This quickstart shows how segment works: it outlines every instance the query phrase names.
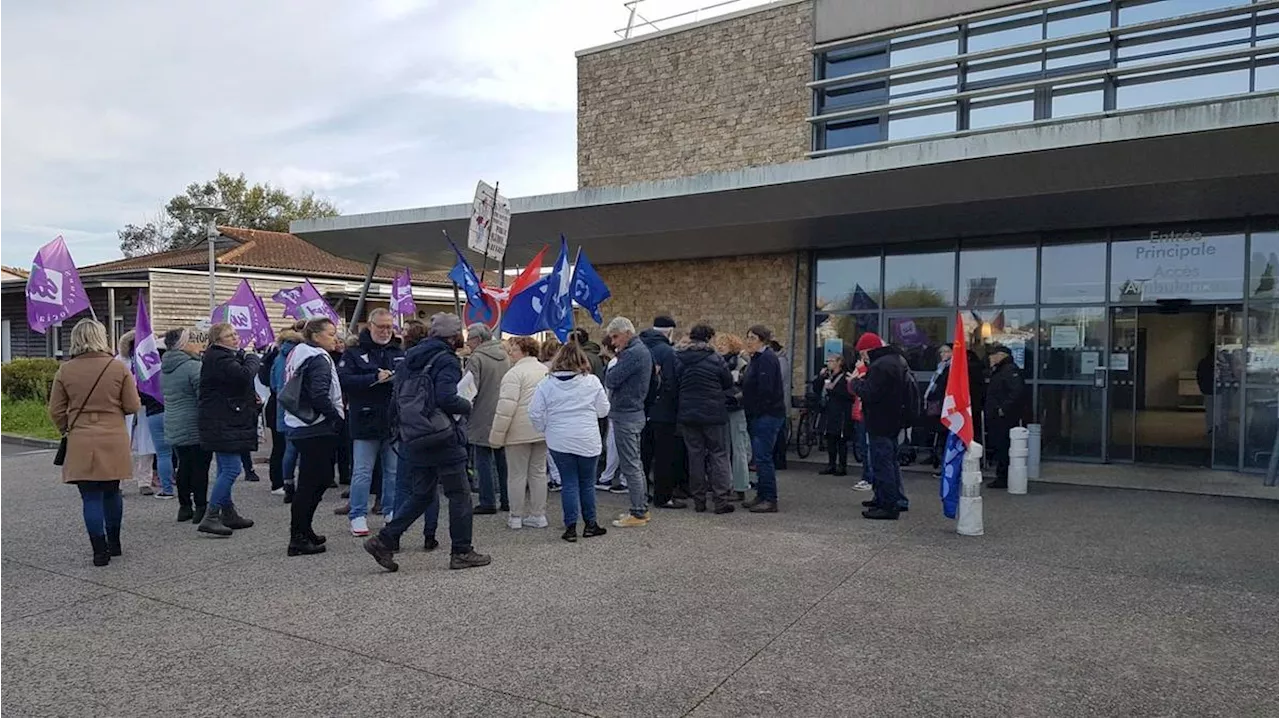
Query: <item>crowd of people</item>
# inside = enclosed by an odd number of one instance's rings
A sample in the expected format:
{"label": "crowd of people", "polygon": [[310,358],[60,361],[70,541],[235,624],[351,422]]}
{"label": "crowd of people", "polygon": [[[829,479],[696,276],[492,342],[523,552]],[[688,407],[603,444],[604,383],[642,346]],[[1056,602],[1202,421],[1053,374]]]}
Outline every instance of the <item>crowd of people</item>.
{"label": "crowd of people", "polygon": [[[358,335],[344,342],[333,322],[322,317],[296,323],[259,352],[245,351],[232,324],[172,329],[163,335],[161,395],[140,394],[132,373],[133,336],[123,336],[114,356],[103,325],[85,318],[72,331],[70,355],[53,382],[49,411],[69,442],[62,480],[78,485],[96,566],[120,555],[121,481],[137,480],[142,493],[178,501],[177,520],[208,536],[230,537],[255,525],[234,502],[236,479],[256,480],[250,455],[259,448],[259,418],[271,436],[270,491],[291,506],[287,556],[323,554],[327,538],[314,530],[314,518],[326,492],[350,482],[338,512],[378,565],[395,572],[403,535],[422,517],[424,550],[435,551],[442,493],[449,510],[450,569],[473,568],[491,563],[472,546],[473,515],[503,515],[509,530],[546,529],[548,496],[558,493],[566,543],[650,525],[653,508],[727,514],[739,509],[761,514],[779,512],[778,462],[784,460],[790,366],[768,326],[754,325],[740,338],[699,322],[680,335],[674,318],[662,314],[642,331],[624,316],[609,321],[599,344],[583,329],[574,329],[567,343],[526,337],[499,338],[483,323],[465,327],[453,313],[398,325],[389,310],[376,309]],[[874,489],[863,516],[894,520],[907,506],[897,459],[899,434],[912,417],[903,407],[914,381],[902,352],[865,333],[856,344],[856,357],[832,356],[813,386],[823,400],[830,464],[823,473],[846,475],[850,442],[865,446],[864,474],[855,488]],[[1010,418],[1022,380],[994,353],[987,422]],[[613,519],[597,513],[597,491],[627,495],[628,509]],[[926,405],[936,401],[935,384],[945,385],[945,366],[925,394]],[[374,533],[369,517],[380,514],[383,525]]]}

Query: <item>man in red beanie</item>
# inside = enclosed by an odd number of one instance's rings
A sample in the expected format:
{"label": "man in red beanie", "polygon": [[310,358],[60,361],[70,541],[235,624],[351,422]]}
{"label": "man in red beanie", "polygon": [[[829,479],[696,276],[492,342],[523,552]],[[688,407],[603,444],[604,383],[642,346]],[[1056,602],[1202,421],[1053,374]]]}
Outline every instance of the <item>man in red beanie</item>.
{"label": "man in red beanie", "polygon": [[864,421],[869,438],[869,455],[867,460],[871,463],[874,497],[863,516],[875,520],[898,520],[899,506],[902,499],[900,467],[897,460],[898,448],[898,436],[903,426],[906,381],[914,381],[904,356],[894,347],[885,345],[879,336],[873,333],[864,333],[856,342],[855,348],[867,365],[866,376],[854,381],[852,387],[855,394],[862,399]]}

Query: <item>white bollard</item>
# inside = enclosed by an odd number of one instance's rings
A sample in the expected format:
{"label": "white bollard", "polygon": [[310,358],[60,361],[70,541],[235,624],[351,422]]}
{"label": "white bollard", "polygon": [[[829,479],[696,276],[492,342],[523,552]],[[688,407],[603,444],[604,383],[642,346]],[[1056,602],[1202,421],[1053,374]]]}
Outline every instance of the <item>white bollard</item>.
{"label": "white bollard", "polygon": [[1009,494],[1022,495],[1027,494],[1028,465],[1027,460],[1029,452],[1028,442],[1029,438],[1029,430],[1023,427],[1014,427],[1010,429],[1009,470],[1007,482],[1007,490]]}
{"label": "white bollard", "polygon": [[1042,425],[1038,424],[1031,424],[1027,426],[1029,433],[1028,444],[1029,454],[1027,459],[1028,473],[1029,479],[1040,479],[1040,473]]}
{"label": "white bollard", "polygon": [[961,482],[961,494],[958,507],[956,529],[958,534],[968,536],[983,536],[983,513],[981,492],[982,478],[980,463],[984,447],[978,442],[971,442],[967,449],[963,463]]}

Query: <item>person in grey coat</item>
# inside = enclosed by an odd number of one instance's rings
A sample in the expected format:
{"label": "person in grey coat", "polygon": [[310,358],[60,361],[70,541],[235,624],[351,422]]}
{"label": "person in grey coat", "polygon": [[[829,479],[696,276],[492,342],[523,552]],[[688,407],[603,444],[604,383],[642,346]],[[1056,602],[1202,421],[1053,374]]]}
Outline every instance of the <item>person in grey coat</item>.
{"label": "person in grey coat", "polygon": [[209,475],[212,453],[201,448],[198,424],[199,387],[202,365],[200,357],[208,338],[203,331],[191,327],[169,330],[164,337],[166,351],[162,359],[161,387],[166,409],[164,413],[164,434],[177,458],[177,495],[179,502],[178,521],[200,523],[206,510]]}
{"label": "person in grey coat", "polygon": [[[467,342],[472,351],[464,370],[474,378],[477,391],[468,425],[468,441],[473,446],[479,494],[479,505],[474,508],[474,514],[493,514],[509,510],[506,457],[504,448],[491,446],[489,439],[498,402],[500,388],[503,378],[511,366],[510,360],[500,341],[494,338],[491,329],[483,323],[473,323],[467,329]],[[501,506],[496,505],[500,497]]]}
{"label": "person in grey coat", "polygon": [[625,528],[646,526],[649,521],[646,482],[640,454],[640,437],[645,425],[645,402],[653,372],[653,359],[648,348],[637,338],[634,324],[626,317],[616,317],[607,326],[606,331],[613,346],[618,348],[617,362],[606,374],[605,387],[609,394],[611,407],[609,417],[614,424],[616,446],[620,463],[619,471],[626,481],[631,502],[629,514],[613,522],[614,527]]}

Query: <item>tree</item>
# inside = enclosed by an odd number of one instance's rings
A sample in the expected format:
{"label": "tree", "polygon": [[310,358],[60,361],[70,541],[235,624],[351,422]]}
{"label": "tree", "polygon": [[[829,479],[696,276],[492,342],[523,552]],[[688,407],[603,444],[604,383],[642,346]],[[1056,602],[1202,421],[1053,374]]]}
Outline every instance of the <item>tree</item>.
{"label": "tree", "polygon": [[333,203],[308,191],[293,195],[269,184],[250,184],[243,173],[236,177],[220,171],[212,181],[189,184],[184,193],[172,198],[166,205],[161,217],[140,226],[130,224],[118,232],[123,254],[130,256],[190,246],[206,237],[205,219],[195,211],[196,207],[214,205],[229,210],[217,220],[220,224],[251,229],[287,232],[290,222],[297,219],[316,218],[337,216],[339,212]]}

